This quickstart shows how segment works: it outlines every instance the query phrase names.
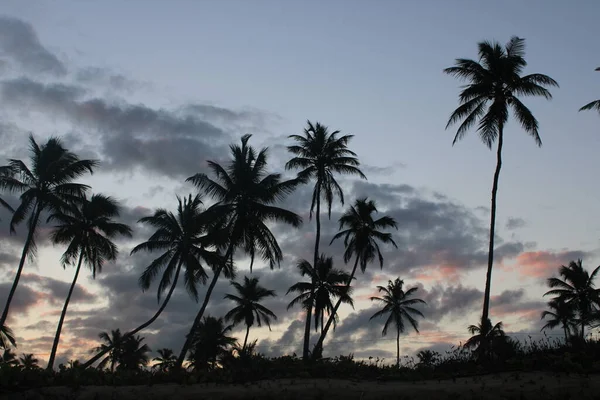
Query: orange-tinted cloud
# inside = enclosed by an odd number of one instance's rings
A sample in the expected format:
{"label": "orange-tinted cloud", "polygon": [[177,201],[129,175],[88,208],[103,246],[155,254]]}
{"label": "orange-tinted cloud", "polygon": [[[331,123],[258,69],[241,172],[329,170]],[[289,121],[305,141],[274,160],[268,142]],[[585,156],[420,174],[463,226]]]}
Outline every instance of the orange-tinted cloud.
{"label": "orange-tinted cloud", "polygon": [[523,276],[533,278],[547,278],[555,274],[559,267],[579,258],[583,259],[590,254],[583,251],[576,250],[574,251],[564,251],[560,252],[544,251],[537,251],[523,252],[517,257],[514,269]]}

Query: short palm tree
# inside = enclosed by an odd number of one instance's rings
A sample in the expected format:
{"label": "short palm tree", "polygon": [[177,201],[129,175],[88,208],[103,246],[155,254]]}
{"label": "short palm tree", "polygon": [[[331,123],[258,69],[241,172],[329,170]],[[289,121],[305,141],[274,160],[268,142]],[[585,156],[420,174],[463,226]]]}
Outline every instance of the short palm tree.
{"label": "short palm tree", "polygon": [[95,193],[91,198],[85,198],[81,202],[50,216],[49,220],[58,223],[51,235],[52,241],[56,244],[67,245],[67,249],[62,256],[61,261],[63,267],[67,265],[76,265],[76,270],[61,313],[49,359],[47,369],[52,370],[60,339],[61,331],[73,291],[75,287],[81,267],[84,262],[91,269],[93,278],[100,273],[105,262],[117,260],[118,250],[113,240],[119,236],[131,237],[131,228],[124,224],[116,222],[114,219],[119,217],[120,207],[117,201],[111,197]]}
{"label": "short palm tree", "polygon": [[396,277],[395,281],[388,281],[387,287],[381,286],[377,286],[379,292],[384,294],[380,297],[370,297],[371,301],[377,301],[383,304],[383,308],[375,313],[370,319],[371,320],[378,317],[387,316],[382,332],[383,337],[387,334],[388,328],[392,322],[395,326],[397,335],[397,367],[400,367],[400,334],[406,330],[405,321],[407,321],[418,334],[419,334],[417,317],[424,317],[421,311],[413,307],[418,304],[427,304],[421,299],[412,297],[418,291],[418,287],[414,287],[404,291],[403,287],[404,281]]}
{"label": "short palm tree", "polygon": [[40,147],[31,135],[29,138],[31,155],[29,168],[22,160],[11,159],[5,169],[9,169],[11,173],[0,173],[0,189],[20,193],[20,203],[13,214],[10,225],[12,233],[16,227],[27,218],[28,233],[23,248],[18,268],[2,314],[0,318],[0,326],[5,324],[13,297],[17,288],[26,258],[34,255],[36,250],[35,237],[42,212],[59,212],[69,204],[78,202],[90,186],[72,182],[87,172],[92,173],[97,162],[93,160],[82,160],[75,154],[67,150],[59,138],[51,138]]}
{"label": "short palm tree", "polygon": [[[310,210],[310,218],[315,211],[316,233],[314,250],[313,265],[318,264],[321,229],[320,217],[321,209],[321,199],[325,199],[328,209],[328,216],[331,217],[331,209],[335,197],[339,197],[341,204],[344,204],[343,190],[336,180],[336,175],[356,175],[366,180],[366,177],[359,168],[360,164],[356,154],[347,147],[353,135],[338,136],[340,131],[329,132],[328,127],[317,122],[314,126],[309,120],[304,131],[304,135],[290,135],[296,144],[288,146],[288,151],[295,156],[286,163],[286,169],[294,169],[301,171],[297,174],[305,183],[313,179],[315,185],[313,191]],[[308,360],[312,308],[308,306],[307,310],[303,348],[303,359]]]}
{"label": "short palm tree", "polygon": [[12,331],[8,326],[4,325],[3,325],[1,326],[0,327],[0,348],[3,349],[7,349],[11,347],[16,347],[16,342],[14,338],[14,335]]}
{"label": "short palm tree", "polygon": [[[590,110],[596,109],[599,113],[600,111],[600,100],[595,100],[585,105],[579,109],[579,111]],[[594,70],[596,71],[600,71],[600,67],[599,67]]]}
{"label": "short palm tree", "polygon": [[121,329],[111,330],[110,333],[104,332],[100,332],[99,337],[104,343],[92,350],[94,352],[101,352],[107,349],[111,350],[104,351],[109,354],[99,363],[98,368],[103,370],[110,363],[110,371],[113,372],[120,359],[123,345],[123,336],[119,330]]}
{"label": "short palm tree", "polygon": [[560,326],[564,329],[565,341],[568,341],[572,331],[577,331],[576,324],[576,313],[572,304],[565,302],[562,298],[558,297],[549,301],[548,306],[549,310],[546,310],[541,313],[541,319],[549,318],[546,324],[542,327],[542,331],[546,329],[553,329]]}
{"label": "short palm tree", "polygon": [[[363,274],[366,269],[367,265],[377,257],[381,268],[383,267],[383,257],[380,250],[379,243],[392,245],[397,248],[391,234],[382,230],[397,227],[396,221],[392,217],[384,216],[376,219],[375,215],[378,211],[375,201],[366,198],[356,199],[354,204],[339,219],[339,231],[331,240],[330,244],[343,237],[345,247],[344,260],[347,264],[355,256],[355,261],[352,271],[346,284],[346,289],[349,289],[359,265]],[[315,357],[321,356],[324,339],[343,300],[339,298],[314,349],[313,353]]]}
{"label": "short palm tree", "polygon": [[480,60],[456,59],[454,67],[446,68],[444,72],[467,82],[459,96],[460,106],[454,110],[449,119],[446,128],[462,120],[454,139],[453,145],[465,136],[468,130],[477,123],[477,130],[482,141],[489,149],[497,141],[497,159],[492,188],[488,261],[482,316],[482,321],[486,321],[489,316],[490,291],[493,262],[496,209],[496,199],[500,172],[502,164],[502,150],[505,128],[511,110],[522,127],[534,140],[539,147],[542,143],[539,135],[538,122],[532,113],[520,100],[519,96],[540,96],[551,100],[551,94],[546,87],[558,86],[557,82],[548,76],[536,73],[523,76],[522,73],[527,63],[525,59],[525,39],[512,37],[506,45],[502,46],[498,43],[485,41],[478,44]]}
{"label": "short palm tree", "polygon": [[503,330],[503,326],[501,321],[494,325],[491,322],[488,318],[484,324],[470,325],[468,328],[468,332],[472,335],[465,343],[463,347],[473,349],[479,354],[480,359],[486,355],[491,355],[492,353],[494,342],[505,337],[505,334]]}
{"label": "short palm tree", "polygon": [[0,356],[0,365],[4,365],[15,366],[19,364],[19,362],[15,353],[9,348],[5,348],[1,355]]}
{"label": "short palm tree", "polygon": [[145,337],[135,336],[126,336],[123,340],[118,362],[119,362],[118,369],[121,370],[137,370],[149,363],[149,354],[152,350],[147,345],[143,343]]}
{"label": "short palm tree", "polygon": [[[297,268],[302,276],[308,276],[311,281],[305,282],[298,282],[290,287],[286,294],[293,293],[299,293],[289,304],[287,308],[288,310],[300,303],[304,309],[314,308],[314,313],[315,331],[320,326],[322,332],[324,328],[324,318],[325,314],[331,315],[334,309],[333,300],[337,298],[341,299],[343,303],[353,306],[353,301],[350,295],[353,288],[346,287],[350,277],[349,273],[333,268],[333,258],[322,254],[319,258],[316,269],[306,260],[302,260],[297,264]],[[337,315],[333,320],[333,326],[335,330],[337,320]]]}
{"label": "short palm tree", "polygon": [[581,258],[577,262],[571,261],[568,266],[561,266],[559,269],[559,274],[563,279],[554,277],[547,279],[548,286],[553,289],[543,294],[554,296],[573,307],[577,313],[580,326],[580,338],[585,339],[585,327],[594,321],[596,313],[600,304],[600,290],[595,288],[594,279],[600,270],[600,266],[596,267],[591,274],[583,267]]}
{"label": "short palm tree", "polygon": [[245,276],[242,284],[234,281],[230,282],[238,294],[226,294],[224,298],[234,302],[237,305],[225,315],[225,320],[233,322],[234,326],[243,322],[246,326],[246,333],[241,351],[245,351],[250,329],[256,321],[257,326],[261,327],[263,323],[270,327],[271,319],[276,320],[277,316],[272,311],[260,304],[260,302],[268,297],[276,297],[275,291],[267,289],[259,285],[259,279],[255,277],[251,278]]}
{"label": "short palm tree", "polygon": [[273,268],[280,265],[283,255],[278,243],[267,224],[271,222],[277,222],[299,227],[303,221],[297,213],[275,206],[293,192],[301,182],[299,179],[282,180],[281,175],[276,173],[266,173],[268,152],[266,147],[257,152],[248,142],[252,135],[244,135],[241,139],[241,145],[230,145],[232,160],[224,167],[213,161],[207,162],[215,180],[202,172],[187,179],[218,202],[207,210],[216,219],[217,225],[227,233],[227,240],[224,244],[226,262],[215,270],[213,278],[207,290],[204,301],[193,323],[177,361],[176,367],[181,367],[191,343],[191,341],[205,311],[219,276],[226,263],[232,261],[236,249],[240,248],[251,258],[250,271],[252,271],[253,261],[257,254]]}
{"label": "short palm tree", "polygon": [[174,365],[176,361],[176,356],[172,350],[167,348],[163,348],[158,350],[159,356],[154,358],[152,361],[156,363],[152,367],[153,369],[157,369],[163,372],[169,371]]}
{"label": "short palm tree", "polygon": [[[223,257],[213,248],[216,240],[220,240],[217,230],[210,234],[211,224],[211,217],[204,211],[200,195],[193,196],[182,199],[177,196],[178,204],[176,213],[161,208],[156,210],[153,215],[142,218],[138,221],[156,229],[149,239],[133,248],[131,255],[145,250],[152,253],[158,252],[162,253],[152,261],[139,278],[139,283],[143,291],[147,290],[162,271],[162,277],[158,286],[157,297],[159,302],[163,293],[168,290],[167,294],[157,312],[148,320],[123,336],[132,336],[149,326],[159,317],[166,307],[177,285],[180,273],[183,267],[184,273],[184,285],[188,293],[194,300],[198,300],[198,285],[206,283],[208,276],[203,264],[215,270],[223,263]],[[89,366],[109,351],[111,346],[106,346],[102,351],[85,363],[84,367]],[[233,277],[233,270],[227,267],[224,274],[229,277]]]}
{"label": "short palm tree", "polygon": [[191,341],[192,345],[189,357],[191,367],[197,370],[208,369],[214,368],[219,359],[227,353],[228,349],[236,344],[236,339],[228,335],[234,325],[225,325],[223,318],[218,318],[206,316],[198,326]]}
{"label": "short palm tree", "polygon": [[20,364],[22,365],[24,369],[30,370],[34,369],[38,369],[39,367],[38,362],[40,361],[36,358],[35,358],[34,354],[23,354],[19,359]]}

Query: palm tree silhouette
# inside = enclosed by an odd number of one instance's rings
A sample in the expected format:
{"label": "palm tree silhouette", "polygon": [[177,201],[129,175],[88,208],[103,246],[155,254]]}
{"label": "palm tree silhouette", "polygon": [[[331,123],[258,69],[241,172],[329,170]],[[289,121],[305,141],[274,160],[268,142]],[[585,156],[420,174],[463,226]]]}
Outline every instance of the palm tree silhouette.
{"label": "palm tree silhouette", "polygon": [[219,359],[226,354],[229,347],[235,345],[236,339],[227,335],[233,327],[233,325],[225,325],[223,318],[218,318],[207,316],[202,320],[194,334],[191,341],[192,345],[189,358],[191,368],[198,370],[214,368]]}
{"label": "palm tree silhouette", "polygon": [[242,348],[241,350],[245,352],[247,342],[250,329],[256,321],[258,327],[261,327],[263,322],[270,328],[271,319],[276,320],[277,316],[272,311],[260,304],[262,300],[268,297],[276,297],[275,291],[267,289],[259,285],[259,279],[255,277],[251,278],[245,276],[243,284],[231,280],[231,284],[236,290],[238,295],[226,294],[224,298],[234,302],[237,305],[225,315],[225,320],[232,321],[234,326],[242,322],[246,324],[246,332]]}
{"label": "palm tree silhouette", "polygon": [[595,319],[595,315],[600,305],[600,289],[595,289],[594,279],[600,270],[600,266],[596,267],[590,274],[584,269],[581,258],[577,262],[571,261],[568,266],[561,266],[559,269],[559,274],[563,279],[553,277],[548,279],[548,286],[553,289],[544,294],[544,296],[550,295],[554,296],[573,307],[577,313],[580,326],[580,338],[585,339],[585,326],[590,324]]}
{"label": "palm tree silhouette", "polygon": [[369,320],[388,315],[381,334],[385,337],[390,324],[394,322],[397,333],[397,367],[400,367],[400,333],[405,332],[405,320],[408,321],[415,331],[419,333],[418,326],[418,322],[414,317],[424,317],[421,311],[413,307],[414,305],[421,304],[427,304],[421,299],[411,297],[418,291],[418,287],[414,287],[409,289],[405,292],[403,288],[404,281],[396,277],[395,281],[388,281],[387,287],[381,286],[377,286],[379,292],[383,293],[382,297],[370,297],[371,301],[377,301],[383,304],[383,308],[375,313]]}
{"label": "palm tree silhouette", "polygon": [[[157,229],[149,239],[133,248],[131,255],[142,251],[155,252],[162,252],[160,256],[153,260],[138,279],[143,291],[147,290],[158,275],[164,269],[157,291],[157,298],[159,302],[162,294],[168,289],[168,293],[156,313],[148,320],[123,336],[127,337],[132,336],[149,326],[159,317],[166,307],[176,287],[182,266],[184,270],[184,284],[187,291],[194,300],[198,300],[197,285],[206,283],[208,276],[202,264],[201,260],[214,269],[220,266],[223,262],[223,258],[212,248],[217,240],[221,240],[215,231],[209,232],[211,220],[202,207],[201,196],[193,196],[182,199],[177,196],[178,206],[175,214],[165,209],[157,209],[152,216],[142,218],[138,221]],[[83,365],[85,369],[111,349],[107,346],[98,354]],[[227,267],[224,274],[229,277],[233,277],[233,270]]]}
{"label": "palm tree silhouette", "polygon": [[493,262],[496,209],[496,200],[499,176],[502,164],[502,151],[504,130],[511,109],[524,130],[531,135],[538,146],[542,144],[538,130],[538,121],[517,96],[541,96],[551,100],[551,94],[544,86],[559,86],[556,81],[543,74],[532,74],[521,76],[523,70],[527,63],[525,59],[525,40],[514,36],[503,48],[499,43],[486,41],[478,43],[479,53],[479,61],[467,59],[456,59],[455,66],[444,69],[445,73],[468,82],[463,88],[459,96],[460,106],[454,110],[449,119],[445,129],[457,122],[462,120],[454,139],[453,145],[465,136],[470,127],[478,123],[477,130],[481,139],[490,150],[494,142],[498,142],[497,159],[492,188],[488,264],[482,316],[482,321],[486,321],[489,316],[490,291]]}
{"label": "palm tree silhouette", "polygon": [[4,325],[3,325],[1,326],[0,327],[0,348],[4,349],[8,349],[10,346],[17,347],[13,332],[12,331],[8,326]]}
{"label": "palm tree silhouette", "polygon": [[20,364],[15,353],[9,348],[4,348],[4,350],[0,356],[0,365],[4,365],[13,366]]}
{"label": "palm tree silhouette", "polygon": [[[217,203],[207,210],[216,221],[215,225],[221,227],[227,234],[227,239],[224,243],[226,263],[232,261],[236,249],[240,248],[251,257],[250,271],[251,271],[256,254],[269,263],[271,269],[279,265],[283,257],[279,244],[267,225],[268,222],[281,222],[296,227],[300,226],[302,220],[297,214],[274,205],[293,192],[302,181],[295,179],[283,181],[280,174],[268,174],[266,170],[268,153],[267,148],[263,148],[258,152],[247,143],[252,135],[244,135],[241,139],[241,145],[230,145],[231,159],[225,168],[212,160],[207,163],[214,176],[214,180],[205,174],[199,173],[186,179],[217,200]],[[191,343],[195,331],[201,320],[224,264],[215,270],[213,278],[207,290],[204,301],[193,323],[177,361],[176,368],[181,367]]]}
{"label": "palm tree silhouette", "polygon": [[[595,100],[585,105],[579,109],[579,111],[596,109],[599,113],[600,111],[600,100]],[[599,67],[594,70],[596,71],[600,71],[600,67]]]}
{"label": "palm tree silhouette", "polygon": [[98,369],[104,369],[109,362],[110,364],[110,371],[113,372],[120,359],[123,347],[123,337],[119,329],[111,330],[110,334],[106,332],[101,332],[98,337],[105,342],[91,351],[96,352],[104,352],[101,354],[109,354],[98,364]]}
{"label": "palm tree silhouette", "polygon": [[[319,123],[313,124],[307,120],[307,126],[304,130],[304,135],[290,135],[296,144],[288,146],[288,151],[296,156],[286,163],[286,169],[300,169],[298,176],[304,182],[311,180],[315,181],[309,214],[311,219],[315,210],[316,230],[313,265],[318,265],[321,230],[320,215],[321,197],[326,201],[328,208],[328,216],[331,217],[331,209],[334,197],[338,196],[343,206],[344,202],[343,190],[335,179],[335,174],[357,175],[366,180],[366,177],[359,168],[360,164],[356,154],[347,147],[354,135],[345,135],[338,137],[339,131],[329,132],[327,127]],[[303,348],[303,359],[307,360],[309,353],[310,329],[312,308],[308,305],[306,318]]]}
{"label": "palm tree silhouette", "polygon": [[549,301],[548,306],[549,310],[546,310],[541,313],[541,319],[549,318],[546,324],[541,328],[541,331],[548,329],[553,329],[561,324],[564,331],[565,338],[565,342],[567,342],[572,331],[577,331],[576,324],[576,317],[575,310],[572,304],[565,302],[563,298],[558,297]]}
{"label": "palm tree silhouette", "polygon": [[147,345],[143,343],[145,337],[135,336],[128,336],[123,338],[121,349],[118,361],[119,362],[118,369],[121,370],[137,370],[149,363],[149,357],[148,353],[152,350]]}
{"label": "palm tree silhouette", "polygon": [[153,369],[157,369],[163,372],[169,371],[175,364],[177,358],[172,350],[167,348],[163,348],[158,350],[159,356],[154,358],[155,359],[151,360],[157,363],[152,366]]}
{"label": "palm tree silhouette", "polygon": [[[309,261],[301,259],[297,265],[297,268],[302,276],[309,276],[310,282],[299,282],[291,286],[288,290],[286,294],[293,293],[300,293],[289,304],[287,308],[288,310],[300,303],[304,309],[314,308],[315,331],[320,325],[322,333],[324,328],[324,316],[326,312],[330,316],[334,309],[332,301],[335,298],[340,298],[342,303],[349,304],[354,307],[352,298],[350,296],[352,288],[347,288],[346,285],[350,278],[350,274],[340,270],[333,268],[333,258],[321,254],[318,260],[317,267],[313,268]],[[335,330],[337,320],[337,316],[333,320],[333,326]]]}
{"label": "palm tree silhouette", "polygon": [[[374,220],[375,215],[378,211],[375,202],[365,197],[356,201],[339,219],[339,231],[331,240],[330,244],[336,240],[343,237],[345,247],[344,260],[347,264],[355,256],[355,262],[351,273],[346,285],[346,291],[350,288],[351,283],[355,276],[357,268],[360,264],[361,272],[365,272],[367,265],[377,257],[381,268],[383,267],[383,259],[378,242],[385,244],[391,244],[398,248],[392,237],[391,233],[381,231],[388,228],[397,228],[396,222],[392,217],[384,216]],[[343,300],[339,298],[315,347],[313,352],[314,358],[321,355],[324,340],[336,314]]]}
{"label": "palm tree silhouette", "polygon": [[41,214],[46,211],[53,213],[58,212],[70,204],[78,202],[90,186],[72,182],[87,172],[92,173],[98,161],[90,160],[82,160],[75,154],[67,150],[58,138],[51,138],[40,147],[31,135],[29,138],[31,155],[29,168],[22,160],[10,159],[8,165],[3,168],[5,172],[0,174],[0,189],[21,193],[19,205],[13,214],[10,225],[11,232],[15,232],[15,228],[27,218],[28,233],[23,248],[18,268],[7,301],[0,319],[0,326],[5,324],[13,297],[17,288],[26,258],[35,254],[36,248],[35,237]]}
{"label": "palm tree silhouette", "polygon": [[62,328],[72,294],[83,262],[91,269],[93,278],[100,272],[105,262],[116,260],[118,253],[117,247],[112,240],[119,236],[131,237],[132,230],[129,226],[114,221],[120,214],[120,207],[117,201],[111,197],[95,193],[90,199],[85,198],[80,202],[51,215],[48,221],[54,221],[58,223],[51,235],[51,240],[56,244],[63,244],[68,246],[61,259],[63,266],[76,264],[75,274],[61,313],[48,363],[47,369],[52,371],[59,342]]}
{"label": "palm tree silhouette", "polygon": [[465,342],[464,347],[473,349],[478,353],[480,358],[487,354],[490,355],[492,351],[494,342],[505,337],[505,334],[503,330],[503,326],[501,321],[494,325],[491,322],[488,318],[484,324],[470,325],[467,329],[472,336]]}
{"label": "palm tree silhouette", "polygon": [[29,370],[37,369],[39,368],[38,364],[39,360],[35,358],[34,354],[23,354],[19,359],[20,364],[22,365],[24,369]]}

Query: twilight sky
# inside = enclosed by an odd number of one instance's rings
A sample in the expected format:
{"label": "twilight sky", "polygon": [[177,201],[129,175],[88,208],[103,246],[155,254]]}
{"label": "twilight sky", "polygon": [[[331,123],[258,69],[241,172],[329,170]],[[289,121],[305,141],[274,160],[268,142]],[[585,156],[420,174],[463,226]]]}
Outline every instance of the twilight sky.
{"label": "twilight sky", "polygon": [[[131,247],[148,237],[148,231],[134,222],[157,207],[175,208],[175,196],[194,191],[183,179],[203,170],[207,159],[224,161],[228,144],[251,132],[253,145],[271,147],[271,170],[283,171],[288,134],[301,133],[307,118],[355,135],[350,147],[358,153],[369,182],[343,179],[347,201],[366,195],[378,201],[381,211],[396,218],[400,228],[394,235],[400,249],[386,249],[383,271],[375,264],[359,277],[355,311],[347,306],[340,311],[342,321],[325,346],[326,355],[354,352],[357,357],[389,356],[394,352],[394,337],[381,338],[381,321],[367,323],[375,307],[367,300],[376,288],[399,275],[410,286],[421,285],[420,296],[428,302],[420,336],[412,333],[402,338],[402,350],[409,354],[424,347],[444,348],[467,338],[466,326],[477,321],[483,293],[490,191],[495,158],[474,133],[452,148],[453,130],[444,131],[448,116],[456,106],[460,82],[442,73],[457,57],[476,58],[477,42],[486,38],[506,42],[513,34],[526,38],[528,71],[548,74],[560,83],[552,101],[524,99],[538,118],[543,145],[541,149],[511,121],[506,130],[504,163],[500,181],[496,263],[492,291],[492,320],[503,320],[507,331],[520,335],[539,333],[545,280],[561,265],[580,256],[589,270],[600,263],[598,214],[600,195],[594,171],[600,139],[600,118],[595,112],[577,113],[578,108],[599,96],[600,75],[593,70],[600,65],[597,21],[600,5],[595,1],[562,2],[537,0],[496,2],[448,1],[241,1],[30,1],[4,0],[0,9],[0,158],[26,158],[27,132],[33,132],[40,143],[51,134],[61,135],[73,151],[102,160],[102,167],[86,183],[123,201],[124,219],[137,230],[132,241],[120,242],[121,256],[115,265],[107,265],[94,282],[88,272],[77,289],[63,330],[59,361],[87,357],[100,331],[131,329],[157,309],[155,286],[143,294],[137,285],[137,278],[152,256],[128,257]],[[43,242],[37,258],[27,265],[8,319],[18,338],[19,350],[46,359],[73,269],[59,266],[60,249]],[[310,187],[304,187],[284,204],[306,218],[301,230],[273,227],[286,256],[280,270],[256,269],[264,285],[280,294],[266,303],[280,316],[272,331],[253,328],[250,338],[260,338],[259,350],[267,354],[291,353],[301,348],[302,315],[298,309],[286,313],[286,289],[299,279],[294,266],[299,257],[310,258],[315,224],[308,222]],[[198,307],[180,288],[160,320],[143,334],[152,348],[170,347],[178,351]],[[2,211],[0,235],[0,301],[4,301],[13,278],[24,233],[8,236],[8,215]],[[340,204],[324,227],[322,250],[334,256],[337,267],[343,267],[341,245],[326,246],[337,228]],[[226,280],[218,285],[208,312],[221,317],[231,306],[221,298],[230,290]],[[239,278],[248,272],[246,260],[239,258]]]}

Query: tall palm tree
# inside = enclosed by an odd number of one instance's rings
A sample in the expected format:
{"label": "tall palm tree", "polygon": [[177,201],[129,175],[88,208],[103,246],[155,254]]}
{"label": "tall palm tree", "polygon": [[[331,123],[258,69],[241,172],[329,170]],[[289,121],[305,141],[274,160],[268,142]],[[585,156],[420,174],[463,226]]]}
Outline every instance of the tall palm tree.
{"label": "tall palm tree", "polygon": [[189,357],[191,367],[197,370],[208,368],[209,369],[213,368],[221,357],[226,354],[229,347],[235,345],[236,339],[228,335],[234,325],[225,325],[223,318],[218,318],[207,316],[200,323],[191,340],[192,346]]}
{"label": "tall palm tree", "polygon": [[490,291],[493,262],[496,209],[496,199],[500,172],[502,164],[502,150],[505,128],[511,110],[522,127],[534,140],[539,147],[542,143],[538,131],[538,122],[532,113],[520,100],[518,96],[541,96],[551,100],[551,93],[544,86],[558,86],[557,82],[548,76],[536,73],[522,76],[523,69],[528,64],[525,60],[525,40],[515,36],[503,47],[498,43],[485,41],[478,44],[480,60],[456,59],[455,66],[444,69],[444,72],[467,82],[459,96],[460,106],[454,110],[449,119],[446,128],[462,120],[454,139],[453,145],[464,136],[473,125],[478,123],[477,130],[481,139],[488,148],[492,148],[493,143],[497,141],[497,160],[492,187],[488,263],[482,315],[482,321],[486,321],[489,316]]}
{"label": "tall palm tree", "polygon": [[[324,318],[325,314],[331,315],[334,309],[333,299],[340,298],[343,303],[353,306],[353,301],[350,295],[352,288],[347,288],[346,285],[350,277],[349,273],[333,268],[333,258],[320,254],[316,269],[306,260],[302,260],[297,264],[297,268],[302,276],[309,276],[310,282],[298,282],[290,287],[286,294],[293,293],[299,293],[289,304],[287,308],[288,310],[300,303],[304,309],[314,308],[314,313],[315,331],[320,327],[322,332],[324,328]],[[333,323],[334,330],[338,319],[334,316]]]}
{"label": "tall palm tree", "polygon": [[114,372],[115,367],[119,362],[122,351],[124,339],[119,329],[111,330],[111,333],[103,332],[99,333],[99,337],[104,343],[92,350],[94,352],[101,352],[106,350],[103,354],[109,353],[99,364],[97,368],[104,369],[110,362],[110,371]]}
{"label": "tall palm tree", "polygon": [[465,342],[464,347],[474,349],[478,353],[480,358],[487,354],[491,354],[493,347],[493,343],[499,339],[503,339],[505,336],[503,329],[503,325],[501,321],[493,325],[488,318],[485,322],[475,325],[469,325],[468,330],[472,336]]}
{"label": "tall palm tree", "polygon": [[[163,270],[156,297],[160,301],[162,294],[168,290],[167,294],[157,312],[148,320],[123,336],[132,336],[149,326],[159,317],[166,307],[177,285],[178,280],[182,267],[184,271],[184,285],[188,293],[194,300],[198,300],[197,285],[206,283],[208,275],[204,268],[202,261],[213,269],[217,268],[223,264],[223,258],[214,248],[215,243],[221,240],[218,230],[211,229],[212,218],[207,214],[202,206],[202,201],[199,195],[182,199],[177,197],[178,205],[176,213],[161,208],[156,210],[153,215],[141,218],[139,222],[156,229],[149,239],[133,248],[131,255],[143,251],[162,253],[151,262],[139,278],[139,283],[144,291],[149,289],[152,283]],[[86,368],[111,350],[108,346],[82,366]],[[233,277],[233,270],[228,266],[224,272],[227,277]]]}
{"label": "tall palm tree", "polygon": [[3,349],[7,349],[11,346],[16,347],[16,342],[14,338],[14,335],[12,331],[8,326],[4,325],[3,325],[1,326],[0,327],[0,348]]}
{"label": "tall palm tree", "polygon": [[[579,111],[596,109],[599,113],[600,111],[600,100],[595,100],[585,105],[579,109]],[[594,70],[596,71],[600,71],[600,67],[599,67]]]}
{"label": "tall palm tree", "polygon": [[214,180],[202,172],[186,179],[218,201],[208,211],[227,234],[227,240],[224,244],[226,262],[214,271],[214,276],[207,290],[204,301],[194,321],[178,358],[176,367],[181,367],[191,343],[191,341],[204,313],[214,288],[225,263],[232,262],[235,251],[240,248],[251,257],[250,272],[257,253],[264,260],[268,262],[271,269],[279,265],[283,257],[279,244],[267,225],[270,222],[280,222],[296,227],[301,226],[302,220],[297,214],[275,205],[294,191],[302,181],[298,179],[282,180],[281,175],[276,173],[266,173],[268,152],[266,147],[257,152],[248,142],[252,135],[244,135],[241,139],[241,145],[230,145],[232,159],[225,167],[213,161],[209,161],[208,165],[215,178]]}
{"label": "tall palm tree", "polygon": [[155,359],[151,360],[157,363],[152,366],[153,369],[157,369],[163,372],[169,371],[175,364],[177,358],[172,349],[164,348],[158,350],[159,356],[154,358]]}
{"label": "tall palm tree", "polygon": [[51,138],[40,147],[31,135],[29,138],[31,155],[29,168],[22,160],[11,159],[5,168],[9,168],[12,173],[0,173],[0,189],[21,193],[20,198],[21,202],[14,213],[10,224],[11,232],[15,232],[16,226],[27,219],[28,233],[23,248],[18,268],[2,314],[0,318],[0,326],[5,324],[13,297],[17,288],[26,258],[34,255],[36,248],[35,237],[41,214],[48,211],[52,213],[58,212],[71,203],[78,202],[90,186],[72,182],[87,172],[92,173],[98,161],[81,159],[75,154],[67,150],[59,138]]}
{"label": "tall palm tree", "polygon": [[132,231],[129,226],[113,221],[120,216],[120,207],[117,201],[111,197],[95,193],[91,198],[87,198],[78,204],[51,215],[48,221],[54,221],[58,223],[51,235],[51,240],[56,244],[63,244],[68,246],[61,259],[62,266],[77,264],[73,280],[68,292],[60,317],[48,363],[47,369],[52,370],[60,339],[61,331],[73,291],[75,287],[81,267],[84,262],[91,269],[93,278],[101,271],[105,262],[116,260],[118,253],[117,247],[112,240],[119,236],[131,237]]}
{"label": "tall palm tree", "polygon": [[[344,205],[343,191],[336,179],[335,174],[355,175],[365,179],[367,178],[359,168],[360,164],[356,154],[347,147],[353,135],[338,136],[340,131],[329,132],[328,127],[317,122],[314,126],[309,120],[307,126],[304,130],[304,135],[290,135],[289,138],[293,139],[296,144],[288,146],[288,151],[295,156],[286,163],[286,169],[299,169],[298,177],[306,182],[313,180],[315,183],[313,191],[309,215],[311,219],[315,210],[316,232],[313,261],[313,266],[318,264],[321,229],[320,215],[321,211],[321,199],[325,199],[328,209],[328,216],[331,217],[331,209],[335,196],[339,197],[341,204]],[[303,349],[303,358],[307,361],[309,353],[310,329],[312,309],[309,305],[307,309]]]}
{"label": "tall palm tree", "polygon": [[576,329],[576,323],[575,321],[576,317],[575,310],[571,304],[567,303],[561,298],[551,299],[548,303],[549,310],[546,310],[541,313],[541,319],[551,318],[547,322],[541,329],[541,331],[548,329],[553,329],[561,324],[564,331],[565,341],[568,341],[571,331]]}
{"label": "tall palm tree", "polygon": [[573,307],[578,315],[578,320],[580,324],[580,338],[585,339],[585,326],[590,324],[595,319],[595,315],[600,305],[600,289],[595,289],[594,279],[600,270],[600,266],[596,267],[591,274],[583,267],[581,258],[577,262],[571,261],[568,266],[561,266],[559,269],[559,274],[563,279],[554,277],[547,279],[548,286],[553,289],[544,294],[544,296],[549,295],[555,296],[562,301]]}
{"label": "tall palm tree", "polygon": [[380,297],[370,297],[371,301],[377,301],[383,304],[383,308],[375,313],[369,320],[383,316],[388,316],[382,331],[382,335],[386,336],[389,324],[394,323],[397,335],[397,367],[400,367],[400,334],[405,331],[405,321],[407,321],[418,334],[418,322],[415,317],[425,317],[420,310],[413,307],[418,304],[427,304],[421,299],[411,297],[418,291],[418,287],[411,288],[406,291],[403,290],[404,281],[396,277],[395,281],[388,281],[387,287],[381,286],[377,286],[379,292],[384,294]]}
{"label": "tall palm tree", "polygon": [[[339,231],[331,240],[330,244],[343,236],[345,245],[344,262],[348,263],[355,255],[355,262],[346,285],[346,290],[349,290],[359,265],[364,274],[367,265],[377,257],[381,268],[383,267],[383,257],[380,251],[379,243],[392,245],[397,248],[390,232],[383,232],[384,229],[397,228],[396,222],[392,217],[386,216],[375,219],[375,215],[378,211],[375,202],[365,197],[357,200],[339,219]],[[324,340],[342,301],[341,297],[337,302],[313,351],[314,357],[321,355]]]}
{"label": "tall palm tree", "polygon": [[149,354],[151,350],[148,345],[143,343],[145,337],[135,336],[128,336],[123,339],[121,351],[119,357],[119,361],[118,370],[137,370],[149,363]]}
{"label": "tall palm tree", "polygon": [[23,354],[19,359],[20,364],[22,365],[24,369],[30,370],[39,368],[38,364],[39,360],[34,356],[36,355],[29,353],[31,354]]}
{"label": "tall palm tree", "polygon": [[246,326],[246,332],[243,344],[242,350],[245,351],[250,329],[256,321],[258,327],[261,327],[263,322],[270,328],[271,319],[276,320],[277,316],[272,311],[260,304],[262,300],[268,297],[276,297],[275,291],[267,289],[259,285],[259,279],[255,277],[251,278],[245,276],[243,284],[231,280],[231,284],[236,290],[238,295],[230,294],[226,294],[224,298],[234,302],[237,305],[225,315],[225,321],[232,321],[234,326],[243,322]]}

